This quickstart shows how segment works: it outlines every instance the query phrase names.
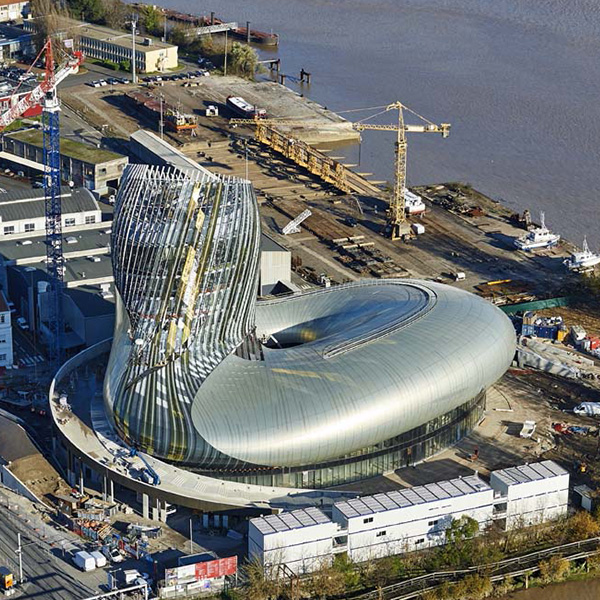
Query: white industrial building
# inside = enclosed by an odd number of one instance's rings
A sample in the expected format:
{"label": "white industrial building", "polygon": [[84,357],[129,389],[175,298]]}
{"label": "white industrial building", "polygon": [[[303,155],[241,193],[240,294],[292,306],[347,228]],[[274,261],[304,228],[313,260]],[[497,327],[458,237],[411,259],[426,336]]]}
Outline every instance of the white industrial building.
{"label": "white industrial building", "polygon": [[355,562],[362,562],[370,559],[437,546],[444,543],[446,529],[454,520],[466,515],[477,521],[481,532],[492,522],[494,490],[474,474],[468,477],[354,499],[334,504],[331,518],[347,531],[348,539],[347,552],[350,559]]}
{"label": "white industrial building", "polygon": [[291,288],[291,252],[263,233],[261,237],[260,281],[260,295],[265,295],[273,293],[278,284],[282,284],[288,288]]}
{"label": "white industrial building", "polygon": [[4,293],[0,290],[0,367],[12,367],[13,363],[13,348],[11,322],[11,312]]}
{"label": "white industrial building", "polygon": [[[0,198],[0,240],[4,240],[9,236],[13,239],[20,239],[38,235],[45,235],[45,195],[43,189],[30,189],[18,191],[14,190]],[[84,189],[71,190],[67,188],[61,192],[62,220],[62,227],[64,232],[70,228],[74,229],[100,223],[102,219],[102,214],[98,203],[90,192]]]}
{"label": "white industrial building", "polygon": [[510,529],[527,526],[561,517],[567,514],[569,475],[567,471],[552,461],[536,463],[491,472],[490,483],[495,492],[496,518],[506,518],[505,528]]}
{"label": "white industrial building", "polygon": [[569,473],[552,461],[536,463],[492,472],[489,485],[476,475],[338,502],[333,505],[331,519],[315,508],[251,519],[249,529],[249,555],[258,557],[266,567],[284,563],[295,573],[311,572],[323,564],[330,563],[336,553],[345,552],[350,560],[356,562],[428,548],[444,544],[446,530],[453,521],[465,515],[478,521],[480,533],[495,521],[505,529],[521,527],[566,516],[569,480]]}
{"label": "white industrial building", "polygon": [[314,507],[252,519],[249,524],[249,555],[260,557],[265,567],[284,564],[296,573],[304,573],[316,570],[325,564],[330,564],[333,557],[333,542],[340,528],[320,510]]}
{"label": "white industrial building", "polygon": [[0,22],[5,23],[15,21],[19,21],[25,18],[29,18],[31,14],[31,8],[29,0],[21,1],[23,0],[0,0]]}

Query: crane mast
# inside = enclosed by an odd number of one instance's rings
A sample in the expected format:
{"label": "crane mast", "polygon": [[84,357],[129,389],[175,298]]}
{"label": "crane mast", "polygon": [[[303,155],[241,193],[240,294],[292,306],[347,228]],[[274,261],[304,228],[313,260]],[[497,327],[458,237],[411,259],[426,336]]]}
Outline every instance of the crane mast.
{"label": "crane mast", "polygon": [[57,92],[52,44],[46,43],[46,68],[45,79],[48,87],[43,99],[43,158],[46,171],[44,177],[47,272],[50,282],[50,301],[47,307],[48,325],[51,336],[49,359],[60,367],[63,357],[63,348],[62,337],[64,329],[62,304],[64,265],[62,234],[61,186],[60,167],[60,136],[59,121],[60,105]]}
{"label": "crane mast", "polygon": [[[398,101],[386,106],[385,111],[398,110],[398,120],[396,125],[382,125],[359,122],[353,124],[353,128],[359,131],[367,130],[388,131],[397,131],[395,150],[395,177],[393,193],[387,213],[387,222],[390,236],[392,240],[398,239],[407,232],[406,225],[405,196],[406,185],[407,145],[406,133],[439,133],[444,138],[448,137],[450,130],[450,123],[436,124],[415,113]],[[406,125],[404,118],[404,112],[405,108],[426,123],[422,125]]]}
{"label": "crane mast", "polygon": [[60,137],[59,122],[60,104],[57,93],[57,85],[69,75],[77,72],[83,60],[82,52],[74,52],[56,72],[51,39],[48,39],[39,53],[35,63],[45,51],[45,78],[31,92],[23,97],[0,116],[0,133],[30,108],[40,103],[43,109],[42,120],[44,176],[46,247],[46,263],[50,286],[50,300],[47,306],[47,320],[51,338],[49,349],[50,362],[59,366],[63,357],[63,319],[62,302],[64,267],[62,244],[61,180],[60,173]]}

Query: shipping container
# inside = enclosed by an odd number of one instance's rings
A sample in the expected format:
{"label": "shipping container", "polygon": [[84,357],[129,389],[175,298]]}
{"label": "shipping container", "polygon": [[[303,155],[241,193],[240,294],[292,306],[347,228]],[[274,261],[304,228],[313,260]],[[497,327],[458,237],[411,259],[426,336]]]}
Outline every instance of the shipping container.
{"label": "shipping container", "polygon": [[531,336],[535,335],[535,326],[532,324],[526,324],[524,323],[522,327],[522,332],[521,330],[522,335],[527,336]]}

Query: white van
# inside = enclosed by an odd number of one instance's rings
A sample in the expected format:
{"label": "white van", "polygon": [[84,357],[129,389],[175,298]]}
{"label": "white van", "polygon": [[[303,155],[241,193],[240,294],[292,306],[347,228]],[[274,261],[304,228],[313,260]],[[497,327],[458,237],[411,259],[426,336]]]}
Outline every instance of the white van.
{"label": "white van", "polygon": [[73,556],[73,562],[77,567],[83,571],[93,571],[96,567],[96,562],[92,555],[85,551],[77,551]]}
{"label": "white van", "polygon": [[94,551],[89,554],[93,557],[95,561],[95,565],[97,568],[101,568],[105,566],[106,566],[107,562],[106,557],[99,551]]}

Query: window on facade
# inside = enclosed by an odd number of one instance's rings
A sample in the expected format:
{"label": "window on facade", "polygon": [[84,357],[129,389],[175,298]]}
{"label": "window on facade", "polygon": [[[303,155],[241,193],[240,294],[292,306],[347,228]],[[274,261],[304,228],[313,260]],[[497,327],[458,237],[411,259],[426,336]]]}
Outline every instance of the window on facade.
{"label": "window on facade", "polygon": [[13,234],[15,233],[15,229],[14,226],[5,226],[3,230],[4,234],[6,235]]}
{"label": "window on facade", "polygon": [[6,343],[7,340],[4,338],[0,338],[0,344],[2,344]]}
{"label": "window on facade", "polygon": [[24,226],[24,231],[27,232],[31,232],[35,230],[35,224],[33,223],[26,223]]}
{"label": "window on facade", "polygon": [[75,226],[76,223],[75,218],[66,218],[65,221],[65,227]]}
{"label": "window on facade", "polygon": [[0,314],[0,324],[4,324],[5,322],[5,316],[4,314]]}
{"label": "window on facade", "polygon": [[92,224],[96,222],[95,217],[95,215],[89,215],[85,217],[85,224]]}
{"label": "window on facade", "polygon": [[373,517],[370,517],[363,519],[363,523],[369,523],[373,522]]}
{"label": "window on facade", "polygon": [[377,532],[376,537],[382,537],[386,535],[386,530],[382,530],[382,531]]}
{"label": "window on facade", "polygon": [[434,526],[438,524],[439,520],[428,521],[428,526]]}
{"label": "window on facade", "polygon": [[415,544],[419,544],[424,543],[425,539],[424,538],[420,538],[415,541]]}
{"label": "window on facade", "polygon": [[5,361],[7,359],[7,355],[5,354],[0,354],[0,361]]}

